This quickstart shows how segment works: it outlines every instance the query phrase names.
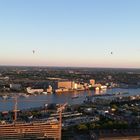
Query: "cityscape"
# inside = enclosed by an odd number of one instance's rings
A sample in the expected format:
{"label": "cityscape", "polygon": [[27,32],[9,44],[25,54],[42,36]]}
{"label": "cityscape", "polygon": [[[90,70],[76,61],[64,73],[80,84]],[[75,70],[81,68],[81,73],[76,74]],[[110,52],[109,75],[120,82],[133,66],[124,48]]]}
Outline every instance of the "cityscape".
{"label": "cityscape", "polygon": [[136,0],[43,0],[1,0],[0,3],[0,95],[0,140],[140,140],[140,48],[140,20],[139,16],[140,12],[140,1]]}
{"label": "cityscape", "polygon": [[[140,94],[139,96],[140,88],[140,81],[139,77],[140,73],[140,69],[114,69],[92,68],[79,68],[35,67],[18,67],[0,66],[0,85],[1,89],[0,100],[1,101],[0,105],[1,113],[0,112],[1,126],[0,134],[1,139],[28,139],[26,138],[35,139],[62,139],[85,139],[106,139],[116,137],[119,139],[124,136],[129,138],[134,137],[133,139],[138,139],[140,132]],[[5,110],[4,110],[8,105],[11,105]],[[60,129],[62,129],[62,134],[60,133]],[[60,99],[65,96],[64,100]],[[36,103],[34,107],[34,102]]]}

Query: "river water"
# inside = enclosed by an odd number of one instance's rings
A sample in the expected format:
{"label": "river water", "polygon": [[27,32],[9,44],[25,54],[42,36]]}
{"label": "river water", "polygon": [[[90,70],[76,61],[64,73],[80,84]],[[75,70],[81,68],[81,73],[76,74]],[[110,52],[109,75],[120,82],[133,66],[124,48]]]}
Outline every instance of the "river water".
{"label": "river water", "polygon": [[[31,108],[43,106],[44,104],[55,103],[62,104],[67,102],[69,104],[80,104],[84,101],[86,96],[94,95],[96,93],[93,91],[79,91],[81,92],[70,93],[54,94],[40,95],[34,96],[30,96],[27,98],[23,98],[19,97],[18,100],[18,108],[19,110]],[[129,89],[116,88],[112,89],[108,89],[107,91],[104,91],[104,94],[111,94],[121,92],[127,92],[130,94],[124,94],[124,96],[133,95],[140,95],[140,88],[134,89]],[[13,110],[14,106],[14,99],[10,98],[12,99],[4,100],[0,99],[0,111],[2,111]],[[77,98],[71,98],[76,95],[80,96]],[[108,96],[105,98],[109,98]]]}

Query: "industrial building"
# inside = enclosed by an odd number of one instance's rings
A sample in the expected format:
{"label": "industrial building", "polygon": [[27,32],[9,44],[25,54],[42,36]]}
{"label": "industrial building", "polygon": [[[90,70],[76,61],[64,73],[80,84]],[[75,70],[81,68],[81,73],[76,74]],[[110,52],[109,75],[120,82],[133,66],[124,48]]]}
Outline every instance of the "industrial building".
{"label": "industrial building", "polygon": [[58,90],[59,88],[62,89],[60,88],[69,89],[73,89],[74,85],[74,82],[70,81],[59,81],[58,84]]}

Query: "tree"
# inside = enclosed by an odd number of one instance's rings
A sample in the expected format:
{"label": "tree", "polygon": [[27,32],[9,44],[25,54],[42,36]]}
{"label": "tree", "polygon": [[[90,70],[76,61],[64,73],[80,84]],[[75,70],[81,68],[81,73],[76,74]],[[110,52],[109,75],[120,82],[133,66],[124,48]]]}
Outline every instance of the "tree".
{"label": "tree", "polygon": [[84,129],[84,131],[89,129],[88,128],[85,124],[79,124],[78,126],[78,130],[82,131],[81,130],[83,131]]}
{"label": "tree", "polygon": [[118,110],[118,109],[117,105],[114,104],[110,107],[113,109]]}

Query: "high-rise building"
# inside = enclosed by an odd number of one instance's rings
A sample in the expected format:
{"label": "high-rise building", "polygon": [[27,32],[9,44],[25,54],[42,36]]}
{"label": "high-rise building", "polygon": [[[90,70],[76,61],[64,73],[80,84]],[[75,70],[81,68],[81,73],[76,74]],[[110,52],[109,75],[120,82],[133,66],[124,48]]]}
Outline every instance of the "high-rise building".
{"label": "high-rise building", "polygon": [[92,79],[91,78],[90,83],[93,87],[95,85],[95,81],[96,80]]}
{"label": "high-rise building", "polygon": [[58,88],[59,88],[72,89],[73,87],[73,82],[71,81],[59,81],[58,84]]}

